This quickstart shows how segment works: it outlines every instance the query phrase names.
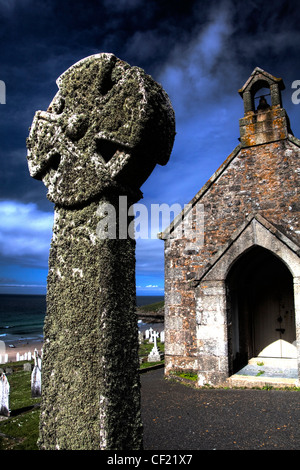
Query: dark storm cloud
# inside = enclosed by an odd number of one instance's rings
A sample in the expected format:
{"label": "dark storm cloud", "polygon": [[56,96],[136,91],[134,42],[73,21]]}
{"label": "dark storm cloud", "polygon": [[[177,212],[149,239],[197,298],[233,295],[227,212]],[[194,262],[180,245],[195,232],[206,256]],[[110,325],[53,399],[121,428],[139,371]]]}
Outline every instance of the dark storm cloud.
{"label": "dark storm cloud", "polygon": [[[0,53],[1,60],[0,77],[6,84],[7,94],[7,105],[0,109],[1,127],[0,131],[1,149],[3,153],[4,167],[0,177],[0,199],[11,198],[13,194],[7,183],[12,173],[16,183],[14,197],[18,200],[27,200],[28,191],[44,196],[39,184],[31,183],[31,191],[29,179],[24,176],[27,171],[25,142],[34,113],[38,109],[46,109],[57,89],[55,81],[60,74],[75,62],[88,55],[99,52],[112,52],[128,62],[145,68],[150,73],[157,72],[180,37],[186,36],[185,27],[191,20],[179,19],[182,12],[181,2],[146,2],[138,1],[124,2],[92,1],[86,2],[21,0],[17,2],[1,0],[0,7],[1,36]],[[15,158],[16,154],[21,156],[23,150],[23,158]],[[187,1],[185,7],[194,3]],[[172,4],[174,12],[170,14]]]}

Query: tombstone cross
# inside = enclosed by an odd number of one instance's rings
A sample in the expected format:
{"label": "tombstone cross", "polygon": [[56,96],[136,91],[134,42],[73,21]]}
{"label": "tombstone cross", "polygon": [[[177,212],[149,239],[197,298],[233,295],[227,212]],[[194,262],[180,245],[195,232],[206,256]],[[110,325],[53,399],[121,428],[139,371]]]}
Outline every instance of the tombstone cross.
{"label": "tombstone cross", "polygon": [[[32,177],[42,180],[48,189],[48,197],[55,205],[53,233],[49,258],[49,269],[47,289],[47,311],[44,328],[42,401],[41,409],[39,447],[43,449],[140,449],[142,445],[142,429],[140,407],[140,393],[135,283],[135,238],[126,236],[128,227],[120,222],[122,216],[118,198],[126,196],[127,205],[125,211],[143,196],[139,188],[149,176],[157,163],[164,165],[169,159],[175,135],[175,122],[173,109],[164,89],[140,68],[132,67],[111,54],[96,54],[73,65],[57,79],[58,91],[47,111],[36,111],[27,143],[29,171]],[[98,236],[97,227],[104,216],[102,210],[103,206],[114,209],[116,223],[115,238]]]}
{"label": "tombstone cross", "polygon": [[153,338],[154,344],[154,348],[157,349],[157,340],[159,336],[159,332],[155,331],[153,331]]}

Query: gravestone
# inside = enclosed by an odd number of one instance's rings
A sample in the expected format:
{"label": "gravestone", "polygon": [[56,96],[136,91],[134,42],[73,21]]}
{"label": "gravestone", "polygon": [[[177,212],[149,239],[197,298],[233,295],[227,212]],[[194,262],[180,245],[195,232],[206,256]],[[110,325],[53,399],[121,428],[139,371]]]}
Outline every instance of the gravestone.
{"label": "gravestone", "polygon": [[0,377],[0,415],[2,415],[8,417],[10,416],[9,404],[9,400],[10,386],[6,376],[3,372]]}
{"label": "gravestone", "polygon": [[141,345],[143,341],[143,332],[141,331],[138,332],[138,337],[139,345]]}
{"label": "gravestone", "polygon": [[153,329],[152,328],[151,326],[149,329],[149,343],[153,343],[154,341],[154,333],[155,333]]}
{"label": "gravestone", "polygon": [[4,364],[4,363],[8,362],[8,354],[6,352],[6,346],[4,341],[0,340],[0,364]]}
{"label": "gravestone", "polygon": [[39,397],[41,396],[42,386],[42,359],[37,350],[35,348],[34,355],[34,367],[31,374],[31,393],[32,397]]}
{"label": "gravestone", "polygon": [[[142,427],[140,407],[140,390],[135,281],[135,238],[128,235],[128,227],[132,220],[126,218],[129,208],[142,197],[140,188],[157,164],[165,165],[170,157],[175,134],[174,113],[168,97],[160,85],[141,69],[130,65],[111,54],[98,54],[82,60],[70,67],[57,81],[59,90],[46,112],[40,110],[35,114],[27,143],[29,171],[32,177],[42,180],[48,189],[48,197],[55,205],[53,233],[49,258],[49,270],[47,288],[47,310],[44,327],[43,374],[39,445],[40,449],[140,449],[142,445]],[[105,230],[110,221],[107,214],[112,215],[115,222],[114,230]]]}

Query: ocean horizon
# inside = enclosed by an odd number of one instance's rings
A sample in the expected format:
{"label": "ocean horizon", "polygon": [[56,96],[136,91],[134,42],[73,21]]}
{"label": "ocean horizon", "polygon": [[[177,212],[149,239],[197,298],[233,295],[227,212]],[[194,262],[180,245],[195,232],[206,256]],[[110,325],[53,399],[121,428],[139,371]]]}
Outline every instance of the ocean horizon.
{"label": "ocean horizon", "polygon": [[[46,295],[20,294],[0,294],[0,340],[6,343],[18,341],[34,341],[43,339],[43,331],[44,319],[46,311]],[[137,306],[142,306],[151,304],[159,301],[164,300],[164,296],[159,295],[155,296],[137,296]]]}

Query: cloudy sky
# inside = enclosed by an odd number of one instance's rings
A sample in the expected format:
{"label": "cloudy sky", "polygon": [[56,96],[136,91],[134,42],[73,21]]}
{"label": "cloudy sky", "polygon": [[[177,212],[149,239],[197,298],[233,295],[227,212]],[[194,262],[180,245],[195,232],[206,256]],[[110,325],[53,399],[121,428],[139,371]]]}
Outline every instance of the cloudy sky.
{"label": "cloudy sky", "polygon": [[[71,65],[82,58],[100,52],[110,52],[132,65],[141,67],[164,87],[170,98],[176,115],[176,139],[169,163],[165,167],[158,166],[142,188],[144,198],[141,202],[150,208],[152,204],[187,204],[236,146],[239,135],[239,120],[243,115],[243,104],[238,92],[256,66],[284,80],[283,104],[289,115],[294,136],[300,137],[300,106],[292,102],[293,82],[300,79],[300,10],[298,1],[268,1],[250,0],[246,2],[229,0],[87,0],[83,1],[55,0],[0,0],[0,79],[5,85],[5,103],[0,91],[0,293],[45,293],[49,250],[53,219],[53,205],[47,199],[44,184],[29,177],[26,156],[26,137],[36,110],[46,110],[57,90],[56,79]],[[137,295],[163,294],[164,276],[163,241],[152,238],[147,240],[137,239]],[[158,231],[166,227],[152,227]]]}

